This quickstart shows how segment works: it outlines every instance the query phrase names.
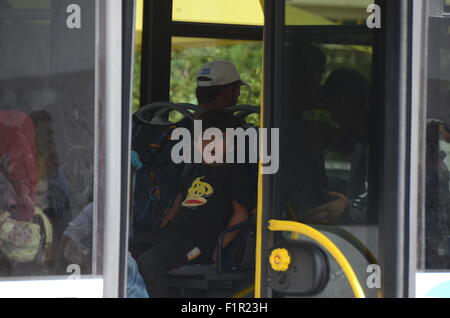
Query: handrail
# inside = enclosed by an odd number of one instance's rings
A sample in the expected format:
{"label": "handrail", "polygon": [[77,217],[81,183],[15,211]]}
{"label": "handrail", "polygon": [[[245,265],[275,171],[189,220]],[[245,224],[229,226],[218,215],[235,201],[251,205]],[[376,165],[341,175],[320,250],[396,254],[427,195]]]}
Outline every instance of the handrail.
{"label": "handrail", "polygon": [[223,249],[224,249],[223,245],[226,234],[239,230],[247,226],[254,225],[256,221],[252,220],[248,220],[243,222],[239,223],[227,228],[220,233],[217,240],[217,253],[218,251],[217,260],[217,272],[220,276],[221,275],[223,270]]}
{"label": "handrail", "polygon": [[353,269],[343,253],[339,250],[335,244],[324,235],[318,231],[306,225],[296,222],[288,221],[269,220],[269,230],[274,231],[295,232],[306,236],[312,239],[318,243],[329,252],[341,267],[345,274],[356,298],[366,298],[365,294]]}
{"label": "handrail", "polygon": [[[376,257],[367,246],[366,246],[355,236],[347,230],[341,227],[334,225],[322,225],[312,224],[317,230],[327,232],[335,235],[341,238],[352,245],[354,247],[365,257],[369,264],[373,264],[380,265]],[[290,220],[296,221],[298,220],[296,216],[291,207],[288,207],[288,213],[289,211],[294,218]]]}

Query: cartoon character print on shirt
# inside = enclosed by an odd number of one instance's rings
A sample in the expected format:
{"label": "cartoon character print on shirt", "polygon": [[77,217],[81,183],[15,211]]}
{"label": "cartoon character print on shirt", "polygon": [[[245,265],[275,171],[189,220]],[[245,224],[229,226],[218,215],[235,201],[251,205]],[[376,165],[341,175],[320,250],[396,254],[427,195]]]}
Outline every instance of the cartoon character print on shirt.
{"label": "cartoon character print on shirt", "polygon": [[191,186],[188,191],[186,199],[182,202],[182,206],[195,209],[196,207],[201,206],[207,203],[207,198],[211,196],[214,192],[213,187],[209,184],[201,180],[205,178],[203,175],[203,177],[199,177],[194,180]]}

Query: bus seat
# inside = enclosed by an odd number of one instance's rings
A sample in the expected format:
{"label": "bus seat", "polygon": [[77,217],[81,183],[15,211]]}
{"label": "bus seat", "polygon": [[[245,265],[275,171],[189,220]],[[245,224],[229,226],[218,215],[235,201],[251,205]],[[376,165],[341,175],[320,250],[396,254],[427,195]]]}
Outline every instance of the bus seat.
{"label": "bus seat", "polygon": [[[211,264],[207,265],[199,264],[194,264],[186,265],[172,269],[166,272],[169,286],[179,288],[184,288],[206,290],[212,287],[227,288],[232,288],[234,282],[252,278],[255,261],[254,255],[255,251],[256,237],[255,238],[256,228],[255,218],[253,215],[250,220],[226,229],[220,234],[217,241],[218,251],[219,250],[217,264]],[[222,247],[223,239],[227,233],[234,231],[241,229],[237,237],[225,248]]]}
{"label": "bus seat", "polygon": [[[169,207],[175,197],[182,172],[184,168],[183,164],[174,164],[170,159],[172,148],[176,142],[170,139],[171,133],[175,128],[182,127],[190,129],[193,124],[193,115],[189,110],[192,106],[159,102],[144,106],[133,115],[132,145],[133,155],[132,167],[133,175],[132,190],[133,202],[132,200],[131,234],[143,232],[156,232],[159,228],[159,222],[165,209]],[[185,116],[179,123],[172,123],[164,119],[164,114],[172,111],[178,111]],[[134,162],[140,162],[139,168],[134,166]]]}

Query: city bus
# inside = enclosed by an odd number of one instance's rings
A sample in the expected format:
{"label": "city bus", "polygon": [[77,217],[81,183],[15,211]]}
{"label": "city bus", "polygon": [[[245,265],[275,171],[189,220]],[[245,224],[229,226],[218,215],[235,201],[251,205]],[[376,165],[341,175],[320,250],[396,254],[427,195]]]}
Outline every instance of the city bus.
{"label": "city bus", "polygon": [[[269,142],[257,144],[259,153],[279,153],[279,169],[265,174],[268,163],[261,160],[250,168],[254,170],[254,202],[246,222],[223,232],[217,239],[219,258],[208,264],[188,264],[168,270],[165,275],[173,297],[300,298],[411,298],[450,297],[450,117],[447,107],[450,102],[450,2],[446,0],[108,0],[0,0],[0,220],[0,297],[130,297],[131,240],[144,213],[136,199],[142,191],[146,204],[161,203],[165,187],[181,177],[182,169],[169,180],[152,165],[144,176],[153,184],[141,183],[135,161],[137,120],[152,132],[172,129],[194,118],[199,109],[195,94],[197,72],[203,63],[219,60],[232,61],[249,87],[242,87],[238,105],[229,109],[250,128],[266,129]],[[222,246],[225,233],[239,230],[238,241],[227,250]],[[143,143],[157,152],[159,148],[150,138]],[[150,217],[152,228],[160,221]]]}

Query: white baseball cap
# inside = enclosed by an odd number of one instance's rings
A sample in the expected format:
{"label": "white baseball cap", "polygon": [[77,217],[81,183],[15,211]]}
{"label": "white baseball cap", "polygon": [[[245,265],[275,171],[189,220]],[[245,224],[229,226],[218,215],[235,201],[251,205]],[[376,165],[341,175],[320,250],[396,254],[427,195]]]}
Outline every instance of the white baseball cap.
{"label": "white baseball cap", "polygon": [[242,85],[250,86],[240,78],[240,75],[235,66],[231,62],[225,61],[214,61],[205,64],[201,66],[200,70],[197,75],[197,86],[200,87],[218,86],[230,84],[234,82],[240,81]]}

